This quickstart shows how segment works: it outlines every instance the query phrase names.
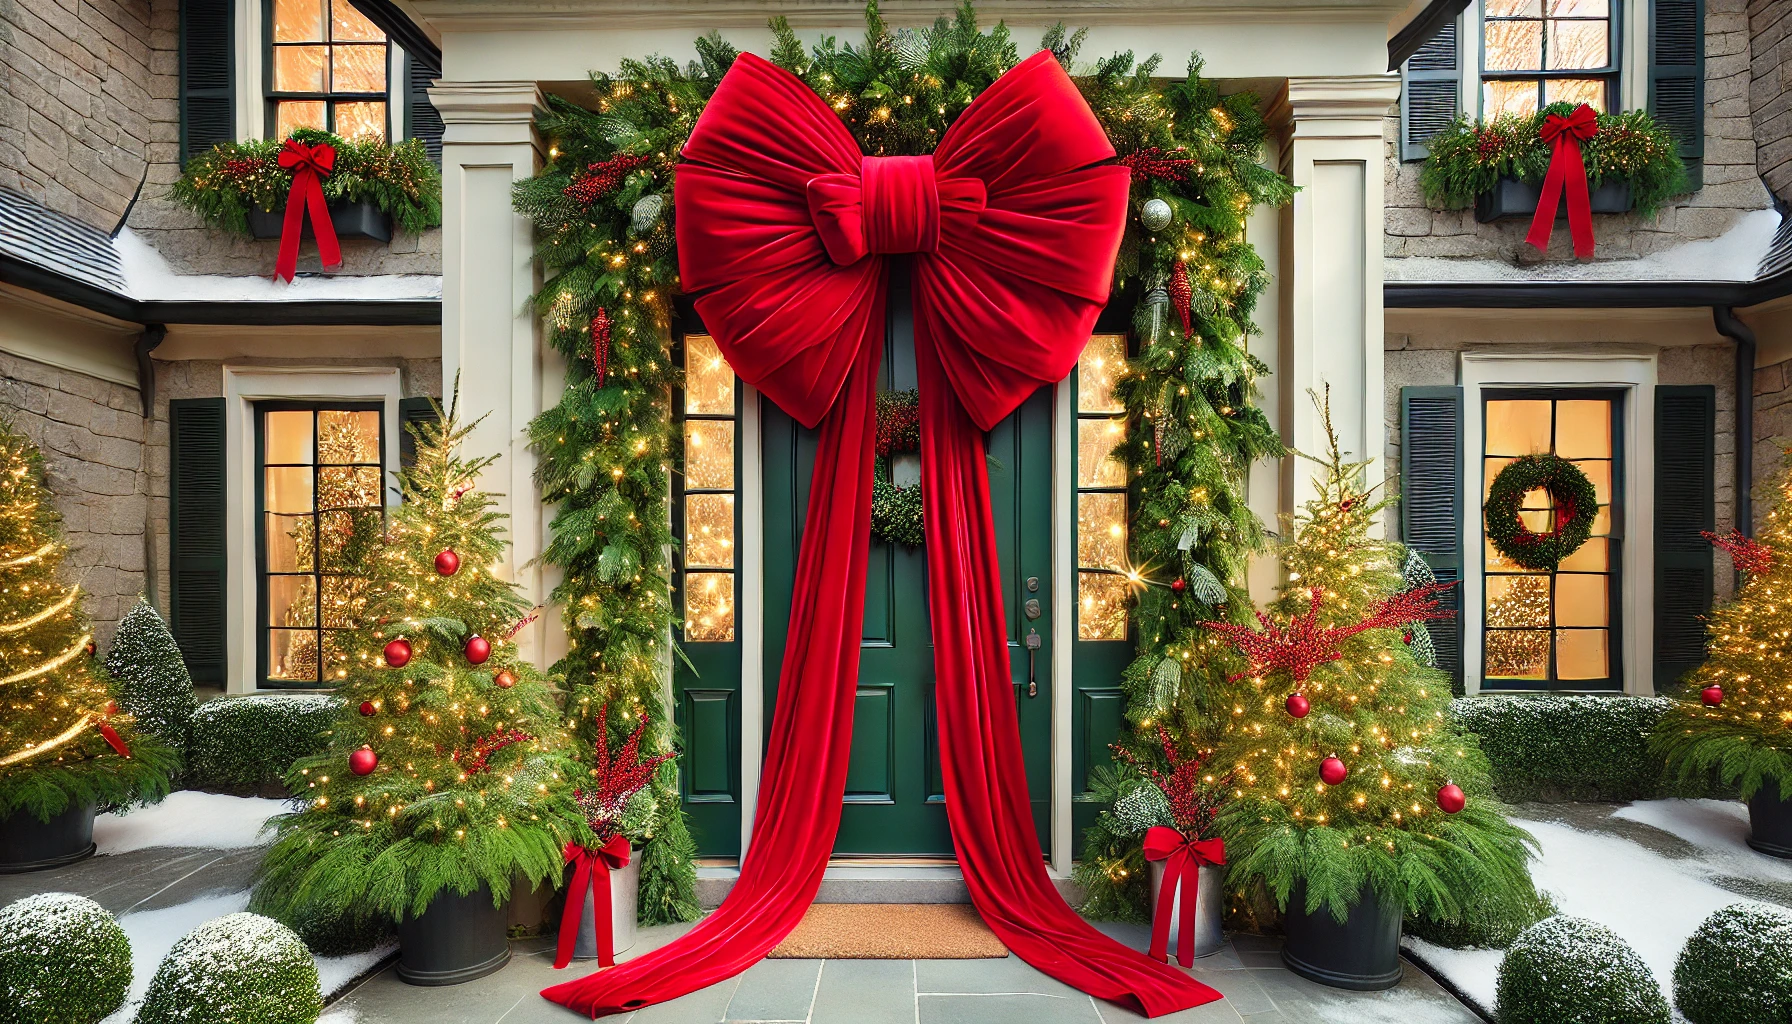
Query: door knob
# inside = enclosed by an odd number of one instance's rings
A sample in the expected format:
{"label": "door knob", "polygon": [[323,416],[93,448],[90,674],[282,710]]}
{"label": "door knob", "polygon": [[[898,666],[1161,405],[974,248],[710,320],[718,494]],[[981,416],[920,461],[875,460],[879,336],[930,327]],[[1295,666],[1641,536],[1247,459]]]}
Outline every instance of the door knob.
{"label": "door knob", "polygon": [[1024,613],[1027,619],[1032,620],[1038,619],[1042,614],[1042,608],[1039,600],[1035,598],[1029,598],[1024,605]]}

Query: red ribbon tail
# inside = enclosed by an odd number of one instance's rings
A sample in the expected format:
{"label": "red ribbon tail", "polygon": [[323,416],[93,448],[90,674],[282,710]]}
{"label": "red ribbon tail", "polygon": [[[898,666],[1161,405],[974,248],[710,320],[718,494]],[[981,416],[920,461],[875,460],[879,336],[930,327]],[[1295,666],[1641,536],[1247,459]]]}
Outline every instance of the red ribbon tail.
{"label": "red ribbon tail", "polygon": [[611,967],[615,964],[612,901],[612,893],[609,878],[611,866],[607,858],[599,856],[593,858],[601,869],[601,874],[594,872],[591,880],[593,884],[594,927],[598,950],[598,963],[600,968]]}
{"label": "red ribbon tail", "polygon": [[1591,215],[1589,190],[1582,154],[1578,145],[1570,145],[1564,155],[1566,163],[1572,164],[1566,174],[1568,220],[1575,256],[1581,259],[1588,259],[1594,254],[1595,242]]}
{"label": "red ribbon tail", "polygon": [[1554,151],[1541,190],[1532,223],[1525,240],[1541,252],[1546,251],[1553,232],[1553,226],[1561,196],[1565,186],[1566,159],[1564,152],[1565,147],[1573,148],[1577,158],[1579,150],[1565,134],[1557,138]]}
{"label": "red ribbon tail", "polygon": [[314,188],[321,192],[314,173],[309,168],[301,167],[295,172],[283,219],[282,231],[276,264],[275,276],[290,283],[295,275],[304,217],[310,190]]}
{"label": "red ribbon tail", "polygon": [[1199,876],[1200,866],[1196,858],[1185,853],[1181,882],[1181,899],[1178,916],[1178,963],[1184,967],[1193,967],[1195,921],[1199,889]]}
{"label": "red ribbon tail", "polygon": [[[565,853],[566,860],[575,865],[572,883],[568,890],[567,902],[562,917],[557,943],[554,969],[564,969],[571,962],[583,913],[586,893],[592,881],[591,863],[595,858],[586,851],[572,844],[568,844]],[[600,933],[607,925],[607,920],[598,922]]]}
{"label": "red ribbon tail", "polygon": [[[1168,963],[1168,933],[1181,877],[1186,865],[1186,855],[1179,849],[1166,860],[1164,874],[1152,923],[1152,932],[1149,954],[1155,960]],[[1179,959],[1181,955],[1182,940],[1179,936]]]}
{"label": "red ribbon tail", "polygon": [[311,222],[318,246],[321,265],[325,267],[339,267],[343,262],[338,238],[335,232],[321,185],[313,177],[314,185],[309,195],[308,204]]}

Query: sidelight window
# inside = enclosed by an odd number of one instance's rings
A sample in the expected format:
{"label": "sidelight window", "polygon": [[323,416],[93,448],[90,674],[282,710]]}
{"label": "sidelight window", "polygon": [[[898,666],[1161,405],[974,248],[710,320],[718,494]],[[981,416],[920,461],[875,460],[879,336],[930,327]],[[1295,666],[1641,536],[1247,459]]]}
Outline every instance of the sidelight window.
{"label": "sidelight window", "polygon": [[1076,476],[1078,591],[1078,638],[1082,640],[1125,640],[1132,591],[1125,571],[1127,564],[1127,472],[1124,464],[1111,453],[1126,435],[1124,409],[1113,390],[1114,379],[1125,368],[1126,335],[1094,335],[1078,362],[1076,394],[1077,466]]}
{"label": "sidelight window", "polygon": [[686,385],[684,395],[684,470],[682,496],[682,593],[684,612],[684,639],[689,642],[732,642],[736,631],[737,439],[738,413],[736,379],[712,338],[706,335],[689,335],[684,338]]}

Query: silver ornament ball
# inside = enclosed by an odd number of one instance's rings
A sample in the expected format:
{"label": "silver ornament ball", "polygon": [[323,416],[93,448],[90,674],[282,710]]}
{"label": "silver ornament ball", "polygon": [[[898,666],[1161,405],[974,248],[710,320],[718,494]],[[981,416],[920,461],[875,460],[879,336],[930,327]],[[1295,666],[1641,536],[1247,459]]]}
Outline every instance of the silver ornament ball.
{"label": "silver ornament ball", "polygon": [[1173,217],[1173,212],[1169,203],[1162,199],[1154,198],[1143,203],[1140,216],[1143,226],[1150,231],[1160,231],[1169,226]]}
{"label": "silver ornament ball", "polygon": [[637,234],[645,233],[658,222],[665,204],[665,197],[658,194],[651,194],[641,197],[631,208],[631,230]]}

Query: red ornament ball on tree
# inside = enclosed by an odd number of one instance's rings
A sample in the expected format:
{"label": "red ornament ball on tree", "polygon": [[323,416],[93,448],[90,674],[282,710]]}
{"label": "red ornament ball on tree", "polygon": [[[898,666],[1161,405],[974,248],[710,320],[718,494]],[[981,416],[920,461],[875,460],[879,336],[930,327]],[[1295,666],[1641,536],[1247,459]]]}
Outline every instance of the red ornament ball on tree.
{"label": "red ornament ball on tree", "polygon": [[359,706],[360,715],[371,717],[376,713],[377,709],[371,701],[363,701]]}
{"label": "red ornament ball on tree", "polygon": [[1185,579],[1179,577],[1170,584],[1171,588],[1174,592],[1181,593],[1186,590],[1187,584]]}
{"label": "red ornament ball on tree", "polygon": [[454,575],[460,566],[460,559],[457,553],[451,549],[446,549],[435,555],[434,566],[438,574],[445,577]]}
{"label": "red ornament ball on tree", "polygon": [[378,763],[378,755],[368,747],[363,747],[352,752],[349,757],[349,765],[352,772],[358,776],[366,776],[374,771]]}
{"label": "red ornament ball on tree", "polygon": [[395,668],[402,668],[411,660],[413,652],[412,647],[408,640],[401,637],[393,640],[386,644],[383,650],[384,659],[388,666]]}
{"label": "red ornament ball on tree", "polygon": [[1303,694],[1297,692],[1289,696],[1285,703],[1286,712],[1294,718],[1299,719],[1306,717],[1309,713],[1311,708],[1310,700]]}
{"label": "red ornament ball on tree", "polygon": [[465,656],[469,662],[476,665],[484,663],[489,657],[491,653],[491,643],[478,635],[473,635],[467,642],[465,648]]}
{"label": "red ornament ball on tree", "polygon": [[508,689],[513,687],[516,682],[516,677],[508,670],[501,670],[494,676],[494,682],[496,686],[502,689]]}
{"label": "red ornament ball on tree", "polygon": [[1455,814],[1463,810],[1466,805],[1466,796],[1463,790],[1452,782],[1441,787],[1437,793],[1436,800],[1438,807],[1448,814]]}
{"label": "red ornament ball on tree", "polygon": [[1344,763],[1334,755],[1326,758],[1320,763],[1320,777],[1325,784],[1335,786],[1340,784],[1347,778],[1348,770]]}
{"label": "red ornament ball on tree", "polygon": [[1722,686],[1712,685],[1701,690],[1701,701],[1705,706],[1714,707],[1721,705],[1724,697]]}

